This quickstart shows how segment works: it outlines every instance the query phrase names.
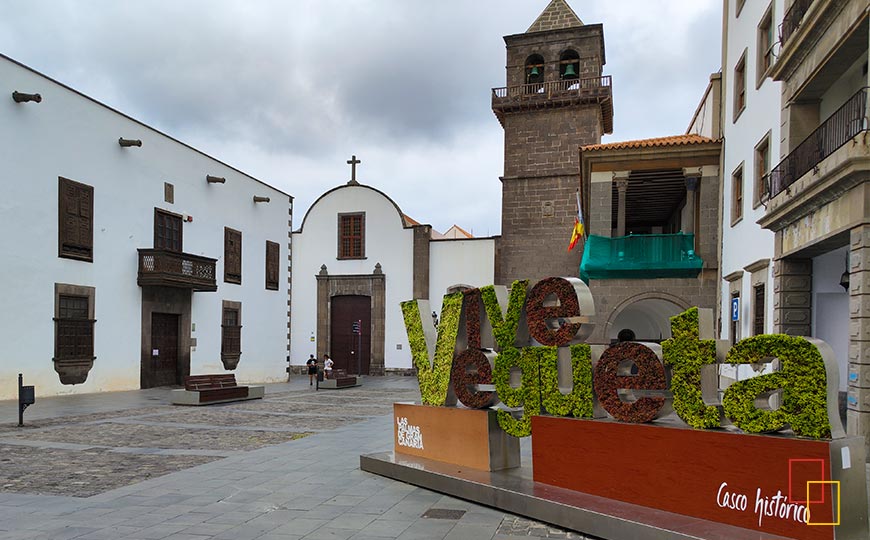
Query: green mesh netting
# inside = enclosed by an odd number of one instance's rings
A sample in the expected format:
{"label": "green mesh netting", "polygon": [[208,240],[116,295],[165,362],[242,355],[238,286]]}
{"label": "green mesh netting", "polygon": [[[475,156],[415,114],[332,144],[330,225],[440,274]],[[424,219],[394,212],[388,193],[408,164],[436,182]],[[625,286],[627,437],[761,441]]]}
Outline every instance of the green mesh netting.
{"label": "green mesh netting", "polygon": [[694,251],[694,234],[677,233],[675,234],[643,234],[612,238],[592,235],[586,239],[580,269],[580,278],[587,282],[591,279],[635,279],[697,277],[703,265],[703,261]]}

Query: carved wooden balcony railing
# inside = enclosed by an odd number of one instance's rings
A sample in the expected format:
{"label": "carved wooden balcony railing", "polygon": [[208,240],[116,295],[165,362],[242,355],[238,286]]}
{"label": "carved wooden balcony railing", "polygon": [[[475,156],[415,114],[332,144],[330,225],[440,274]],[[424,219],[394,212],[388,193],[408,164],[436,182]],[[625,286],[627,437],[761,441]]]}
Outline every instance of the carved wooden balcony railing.
{"label": "carved wooden balcony railing", "polygon": [[802,20],[814,0],[795,0],[783,17],[783,21],[779,28],[780,43],[785,44],[786,42],[800,26]]}
{"label": "carved wooden balcony railing", "polygon": [[866,113],[867,91],[865,87],[852,96],[845,104],[828,118],[773,169],[770,174],[770,195],[774,197],[786,189],[803,176],[812,170],[820,163],[861,132],[868,129]]}
{"label": "carved wooden balcony railing", "polygon": [[139,248],[138,285],[143,286],[159,286],[179,288],[187,288],[197,291],[217,291],[215,273],[216,259],[189,254],[163,250]]}
{"label": "carved wooden balcony railing", "polygon": [[497,88],[492,88],[492,108],[501,123],[504,124],[504,113],[512,111],[565,106],[577,103],[599,103],[602,108],[602,114],[604,118],[604,133],[611,133],[613,112],[612,103],[612,80],[611,75],[578,79],[570,79]]}

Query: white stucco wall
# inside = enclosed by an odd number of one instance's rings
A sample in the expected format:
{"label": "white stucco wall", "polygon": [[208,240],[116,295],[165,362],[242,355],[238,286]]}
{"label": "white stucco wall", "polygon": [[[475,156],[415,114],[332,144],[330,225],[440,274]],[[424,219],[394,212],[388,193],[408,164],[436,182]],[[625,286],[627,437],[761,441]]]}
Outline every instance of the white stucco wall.
{"label": "white stucco wall", "polygon": [[[5,196],[0,202],[0,215],[10,234],[0,236],[0,249],[5,255],[0,270],[0,283],[7,306],[0,313],[0,337],[5,351],[0,360],[0,400],[16,396],[17,372],[24,372],[26,384],[35,384],[37,396],[140,388],[141,289],[137,284],[137,248],[153,247],[154,207],[194,216],[194,221],[183,225],[183,252],[217,258],[218,292],[193,292],[192,319],[197,346],[191,353],[191,374],[224,372],[220,359],[221,300],[242,302],[242,357],[235,374],[240,381],[274,381],[285,377],[287,289],[287,243],[289,196],[15,63],[0,56],[0,158]],[[54,343],[54,283],[95,287],[95,362],[85,384],[73,386],[61,385],[53,367]],[[93,263],[58,258],[58,180],[59,175],[94,187]],[[243,261],[242,286],[223,283],[224,225],[242,231]],[[265,290],[265,240],[281,244],[279,291]],[[16,104],[11,97],[13,91],[42,94],[42,103]],[[164,203],[164,182],[175,184],[175,204]],[[120,148],[118,138],[142,139],[142,148]],[[209,185],[204,178],[208,174],[226,177],[226,185]],[[270,196],[271,204],[253,204],[253,195]]]}
{"label": "white stucco wall", "polygon": [[[735,2],[731,0],[728,4],[728,26],[724,41],[723,90],[723,106],[724,158],[721,172],[723,181],[723,205],[721,215],[723,221],[721,275],[726,276],[762,259],[774,259],[773,233],[756,224],[765,212],[763,204],[753,208],[755,177],[755,147],[770,131],[770,168],[779,164],[781,92],[781,84],[767,77],[757,88],[757,30],[764,14],[771,2],[745,1],[739,17],[735,17]],[[746,50],[746,106],[739,118],[734,122],[734,68]],[[731,226],[732,191],[732,174],[743,162],[743,217],[737,224]],[[744,271],[741,295],[741,336],[751,335],[751,293],[750,274]],[[727,338],[730,319],[729,282],[721,282],[721,338]],[[772,331],[773,309],[772,279],[766,287],[766,332]],[[774,0],[772,20],[775,27],[781,23],[783,15],[783,0]]]}
{"label": "white stucco wall", "polygon": [[434,241],[430,243],[430,304],[433,310],[440,314],[443,296],[449,287],[457,285],[466,285],[477,287],[494,284],[495,239],[490,238],[478,239]]}
{"label": "white stucco wall", "polygon": [[812,335],[827,342],[832,348],[837,358],[839,369],[839,390],[847,391],[850,314],[849,309],[849,294],[839,283],[843,272],[847,269],[848,248],[844,247],[813,258],[812,309]]}
{"label": "white stucco wall", "polygon": [[[358,185],[341,187],[327,193],[316,201],[305,216],[300,230],[293,233],[293,289],[291,356],[292,364],[304,364],[309,354],[316,353],[316,344],[310,341],[311,335],[318,339],[329,339],[317,334],[317,317],[316,277],[322,265],[326,265],[330,275],[372,274],[376,264],[380,262],[386,283],[385,368],[407,368],[411,366],[410,353],[399,303],[413,297],[413,230],[404,227],[399,210],[389,198],[371,187]],[[365,212],[365,259],[338,260],[338,213]],[[397,350],[396,344],[402,344],[401,350]]]}

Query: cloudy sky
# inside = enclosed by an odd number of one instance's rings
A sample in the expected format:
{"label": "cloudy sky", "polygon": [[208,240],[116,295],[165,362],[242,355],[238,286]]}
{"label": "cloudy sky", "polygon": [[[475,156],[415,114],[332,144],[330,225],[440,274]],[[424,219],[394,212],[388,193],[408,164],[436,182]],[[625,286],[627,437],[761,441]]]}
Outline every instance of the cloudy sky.
{"label": "cloudy sky", "polygon": [[[0,52],[7,55],[296,196],[295,227],[319,194],[348,180],[351,153],[362,159],[357,179],[387,192],[407,214],[442,231],[456,223],[479,236],[500,232],[500,176],[503,171],[503,131],[490,109],[490,88],[505,85],[505,51],[502,36],[525,32],[549,0],[311,0],[203,1],[36,0],[0,3]],[[585,23],[603,23],[607,62],[604,72],[613,76],[615,114],[612,141],[684,133],[708,81],[720,64],[721,0],[568,0]]]}

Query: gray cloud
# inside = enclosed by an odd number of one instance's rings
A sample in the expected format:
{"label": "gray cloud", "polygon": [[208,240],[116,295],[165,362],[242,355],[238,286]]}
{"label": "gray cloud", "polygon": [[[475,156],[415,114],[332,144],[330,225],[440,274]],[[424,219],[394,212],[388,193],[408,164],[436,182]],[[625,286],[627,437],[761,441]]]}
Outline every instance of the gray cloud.
{"label": "gray cloud", "polygon": [[[499,231],[501,129],[490,110],[490,88],[504,84],[505,49],[501,36],[525,31],[548,1],[313,0],[240,2],[192,0],[135,2],[56,0],[0,5],[0,51],[57,79],[297,195],[297,214],[322,191],[346,180],[345,161],[352,152],[363,157],[362,178],[392,195],[406,212],[443,230],[455,222],[480,234]],[[604,72],[614,75],[615,140],[683,132],[712,72],[718,70],[721,3],[717,0],[568,0],[586,23],[604,22],[608,62]]]}

